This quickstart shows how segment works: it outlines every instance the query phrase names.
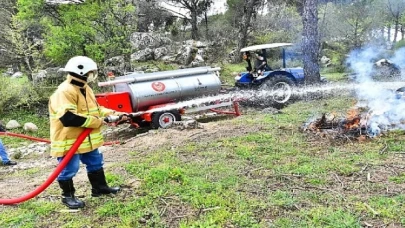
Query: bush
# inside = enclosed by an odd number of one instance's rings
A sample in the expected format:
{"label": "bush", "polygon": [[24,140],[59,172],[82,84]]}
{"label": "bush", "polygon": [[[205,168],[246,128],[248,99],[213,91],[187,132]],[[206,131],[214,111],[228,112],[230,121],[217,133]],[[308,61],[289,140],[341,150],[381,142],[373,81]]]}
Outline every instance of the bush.
{"label": "bush", "polygon": [[243,63],[233,64],[228,63],[222,64],[220,65],[221,69],[220,74],[220,78],[222,83],[232,85],[235,83],[234,77],[237,76],[234,74],[237,74],[241,72],[246,72],[246,67],[247,65],[245,61],[241,62]]}
{"label": "bush", "polygon": [[7,107],[7,110],[23,106],[29,107],[33,104],[40,101],[42,96],[39,96],[39,93],[35,89],[33,85],[29,82],[27,78],[12,78],[5,76],[0,76],[0,113],[4,111]]}

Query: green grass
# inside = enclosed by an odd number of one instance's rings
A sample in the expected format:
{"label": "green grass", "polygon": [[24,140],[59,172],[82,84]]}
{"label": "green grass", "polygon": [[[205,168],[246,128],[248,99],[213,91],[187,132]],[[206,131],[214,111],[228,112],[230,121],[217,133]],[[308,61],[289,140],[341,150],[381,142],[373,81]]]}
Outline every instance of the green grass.
{"label": "green grass", "polygon": [[348,77],[347,79],[347,74],[345,73],[321,73],[321,76],[325,77],[328,81],[335,82],[342,82],[347,81]]}
{"label": "green grass", "polygon": [[[31,136],[41,138],[45,138],[49,139],[49,119],[46,117],[40,116],[32,112],[21,109],[19,110],[15,110],[3,113],[5,115],[0,119],[6,124],[10,120],[15,120],[20,123],[21,127],[19,128],[10,130],[10,132],[17,133],[25,134]],[[13,137],[1,137],[3,143],[9,147],[17,147],[31,142],[31,141],[24,139]],[[31,122],[38,126],[38,132],[25,132],[23,128],[24,124],[28,122]]]}
{"label": "green grass", "polygon": [[246,71],[246,66],[247,66],[246,62],[241,62],[243,63],[233,64],[228,63],[220,65],[221,69],[220,74],[220,78],[222,83],[230,85],[234,85],[235,81],[234,79],[237,75],[238,73]]}
{"label": "green grass", "polygon": [[[58,202],[42,199],[34,199],[15,207],[0,208],[0,226],[5,227],[176,227],[361,227],[364,222],[372,224],[400,224],[405,227],[405,197],[401,194],[387,194],[387,184],[390,190],[401,189],[405,179],[397,165],[399,161],[396,152],[403,151],[405,135],[400,132],[394,132],[380,138],[364,142],[334,142],[319,138],[315,140],[306,133],[301,131],[300,127],[313,116],[319,116],[325,112],[343,112],[352,106],[354,100],[346,98],[333,99],[295,103],[284,109],[282,114],[274,115],[251,112],[240,117],[222,122],[231,125],[254,130],[238,136],[218,137],[209,141],[203,139],[180,146],[174,147],[169,144],[157,150],[151,150],[139,156],[128,151],[134,157],[123,163],[116,164],[109,162],[114,167],[120,167],[121,173],[107,172],[107,180],[113,185],[126,185],[135,178],[142,183],[139,188],[125,190],[115,197],[90,198],[86,195],[87,208],[77,213],[59,213],[64,207]],[[387,169],[391,174],[384,179],[376,172],[386,166],[396,169],[396,174]],[[24,174],[34,177],[39,170],[30,168]],[[57,186],[53,185],[45,194],[58,192]],[[367,173],[371,173],[371,179],[379,177],[378,181],[367,181]],[[382,154],[381,149],[386,147]]]}

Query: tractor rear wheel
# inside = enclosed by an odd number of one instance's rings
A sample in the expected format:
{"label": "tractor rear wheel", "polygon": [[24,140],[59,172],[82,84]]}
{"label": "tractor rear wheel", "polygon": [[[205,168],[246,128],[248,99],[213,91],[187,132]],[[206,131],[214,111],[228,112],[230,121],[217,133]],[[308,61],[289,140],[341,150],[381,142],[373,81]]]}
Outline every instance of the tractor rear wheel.
{"label": "tractor rear wheel", "polygon": [[264,99],[269,102],[264,102],[264,103],[276,108],[282,108],[286,106],[292,99],[291,100],[293,93],[293,88],[295,84],[293,80],[288,77],[284,75],[276,75],[271,77],[260,85],[259,90],[270,93],[268,94],[271,98],[271,100],[267,100],[267,94],[265,94],[266,99],[265,97]]}
{"label": "tractor rear wheel", "polygon": [[171,111],[157,112],[152,114],[152,122],[151,124],[152,128],[156,129],[161,128],[168,128],[173,122],[177,121],[181,121],[181,117],[180,113],[176,110],[173,110]]}

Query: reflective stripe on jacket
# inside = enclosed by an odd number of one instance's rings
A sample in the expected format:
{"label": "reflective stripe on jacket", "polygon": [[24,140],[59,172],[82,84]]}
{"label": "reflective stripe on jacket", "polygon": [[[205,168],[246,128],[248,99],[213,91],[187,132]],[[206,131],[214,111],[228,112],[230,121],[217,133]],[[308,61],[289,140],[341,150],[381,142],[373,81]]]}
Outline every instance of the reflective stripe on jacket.
{"label": "reflective stripe on jacket", "polygon": [[[85,139],[78,149],[77,154],[89,152],[103,145],[104,141],[102,136],[101,129],[103,122],[102,118],[116,113],[114,110],[108,109],[98,105],[92,89],[83,81],[68,75],[67,80],[60,84],[58,88],[51,96],[49,100],[50,128],[51,150],[50,155],[56,157],[61,157],[67,154],[67,153],[82,131],[86,128],[92,128],[93,130],[89,136]],[[87,118],[81,127],[65,127],[62,123],[60,119],[68,111],[72,113]],[[79,90],[81,89],[85,91],[85,95]]]}

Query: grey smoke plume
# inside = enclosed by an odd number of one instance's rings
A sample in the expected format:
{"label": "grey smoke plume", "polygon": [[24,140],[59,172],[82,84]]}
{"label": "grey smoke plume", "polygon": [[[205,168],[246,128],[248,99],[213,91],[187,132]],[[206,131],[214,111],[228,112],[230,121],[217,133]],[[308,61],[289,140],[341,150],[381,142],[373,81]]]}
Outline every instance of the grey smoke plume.
{"label": "grey smoke plume", "polygon": [[[367,128],[368,132],[371,137],[377,136],[385,131],[396,129],[405,129],[404,121],[405,123],[405,97],[400,96],[396,91],[400,87],[405,86],[404,82],[400,81],[393,83],[393,88],[387,88],[374,81],[372,77],[374,68],[374,62],[388,51],[374,47],[368,47],[361,50],[356,50],[351,53],[347,61],[351,68],[356,74],[356,82],[359,84],[356,87],[356,93],[359,100],[359,106],[363,106],[366,105],[369,110],[367,117]],[[393,54],[389,59],[394,64],[401,68],[405,68],[405,49],[400,49]],[[402,69],[402,75],[404,73]]]}
{"label": "grey smoke plume", "polygon": [[403,48],[398,49],[395,53],[391,60],[391,61],[401,69],[401,78],[404,79],[405,79],[405,47],[401,47]]}

